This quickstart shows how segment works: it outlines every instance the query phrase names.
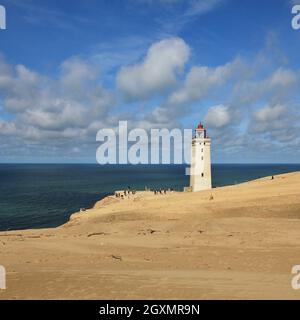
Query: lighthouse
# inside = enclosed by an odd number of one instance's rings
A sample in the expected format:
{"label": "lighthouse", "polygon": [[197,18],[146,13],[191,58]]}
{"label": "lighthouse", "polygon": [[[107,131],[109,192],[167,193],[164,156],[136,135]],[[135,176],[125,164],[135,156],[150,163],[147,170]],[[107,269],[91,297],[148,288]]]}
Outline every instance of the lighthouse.
{"label": "lighthouse", "polygon": [[195,131],[195,135],[192,141],[191,165],[190,176],[190,187],[192,192],[207,190],[212,188],[211,175],[211,139],[207,135],[206,128],[200,123]]}

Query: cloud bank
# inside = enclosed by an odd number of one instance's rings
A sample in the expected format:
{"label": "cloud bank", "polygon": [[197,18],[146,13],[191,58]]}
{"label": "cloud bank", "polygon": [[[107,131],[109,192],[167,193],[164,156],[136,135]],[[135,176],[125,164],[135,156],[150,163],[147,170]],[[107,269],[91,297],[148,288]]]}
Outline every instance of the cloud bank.
{"label": "cloud bank", "polygon": [[190,53],[190,49],[186,43],[180,38],[173,38],[157,42],[150,47],[145,58],[141,63],[130,66],[122,67],[117,76],[117,84],[121,91],[127,96],[131,98],[142,98],[150,96],[151,94],[160,93],[176,84],[178,74],[183,71],[184,66],[188,60]]}
{"label": "cloud bank", "polygon": [[198,64],[191,66],[190,59],[192,49],[183,38],[173,37],[152,43],[141,59],[119,68],[113,78],[115,85],[105,83],[100,60],[78,57],[72,57],[61,63],[55,76],[51,77],[39,73],[23,65],[11,65],[1,56],[0,61],[0,158],[4,161],[34,154],[38,157],[48,159],[59,156],[59,159],[79,159],[84,155],[92,162],[96,151],[95,137],[98,130],[105,127],[112,128],[116,127],[119,120],[128,120],[132,126],[149,129],[158,127],[193,126],[202,119],[207,127],[214,141],[216,152],[220,156],[259,153],[261,148],[274,155],[283,151],[300,156],[299,121],[299,90],[300,72],[286,67],[269,64],[260,56],[251,60],[239,56],[222,65],[210,66]]}

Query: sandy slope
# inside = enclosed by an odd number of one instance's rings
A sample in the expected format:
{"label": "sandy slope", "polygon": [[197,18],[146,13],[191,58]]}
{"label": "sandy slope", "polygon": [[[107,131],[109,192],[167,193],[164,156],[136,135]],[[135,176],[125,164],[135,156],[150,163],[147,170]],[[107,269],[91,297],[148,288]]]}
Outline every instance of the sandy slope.
{"label": "sandy slope", "polygon": [[135,299],[139,298],[152,299],[168,298],[175,299],[237,299],[291,298],[300,299],[300,290],[296,291],[291,288],[291,269],[293,265],[300,264],[300,172],[278,176],[273,180],[266,178],[244,184],[198,193],[179,193],[155,196],[150,193],[140,193],[134,198],[124,200],[106,199],[87,212],[73,215],[69,223],[56,229],[0,233],[0,263],[7,268],[7,290],[0,292],[0,299]]}

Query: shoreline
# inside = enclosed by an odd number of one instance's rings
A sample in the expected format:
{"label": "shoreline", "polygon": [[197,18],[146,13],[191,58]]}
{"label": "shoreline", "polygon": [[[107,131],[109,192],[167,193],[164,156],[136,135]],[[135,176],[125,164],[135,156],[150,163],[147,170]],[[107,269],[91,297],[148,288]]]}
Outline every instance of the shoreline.
{"label": "shoreline", "polygon": [[[152,188],[172,188],[179,191],[183,191],[184,186],[189,185],[188,177],[184,176],[184,169],[161,169],[142,168],[120,169],[107,170],[100,167],[75,169],[71,166],[66,166],[59,168],[52,166],[43,169],[33,166],[30,170],[18,165],[15,169],[2,169],[5,179],[1,181],[3,197],[2,202],[2,213],[0,217],[0,226],[1,232],[30,229],[55,228],[67,222],[71,214],[82,208],[89,208],[110,193],[111,195],[117,189],[131,186],[139,190],[144,190],[145,185]],[[219,165],[213,166],[213,187],[233,185],[266,176],[300,170],[300,165],[294,167],[282,165],[268,166],[268,165],[233,166]],[[121,188],[119,182],[119,174],[122,174]],[[81,177],[76,178],[76,170]],[[26,180],[29,174],[33,177]],[[135,174],[142,175],[135,178]]]}
{"label": "shoreline", "polygon": [[[54,229],[60,228],[69,223],[76,217],[78,217],[82,215],[86,215],[89,211],[93,210],[99,204],[103,204],[108,201],[106,200],[111,198],[115,199],[114,195],[108,195],[93,204],[83,212],[79,211],[74,212],[70,214],[68,221],[56,227],[50,228],[36,228],[32,229],[30,228],[24,229],[20,229],[4,231],[0,231],[0,236],[4,233],[13,233],[11,232],[17,233],[29,231],[49,230]],[[241,183],[223,186],[219,187],[215,187],[209,190],[201,191],[200,192],[200,193],[207,192],[212,192],[215,190],[233,187],[246,184],[252,183],[256,181],[266,180],[271,179],[272,176],[267,176],[256,179],[247,181]],[[274,179],[284,175],[299,173],[300,171],[295,171],[293,172],[276,175],[274,175]],[[185,194],[190,192],[180,191],[173,191],[173,193]],[[137,191],[137,195],[144,194],[145,194],[145,191]],[[123,200],[126,201],[126,199]]]}
{"label": "shoreline", "polygon": [[[68,221],[56,227],[44,228],[33,228],[9,230],[5,231],[0,231],[0,235],[3,233],[15,232],[15,233],[32,230],[33,231],[43,230],[54,229],[54,230],[63,226],[69,223],[74,217],[78,217],[78,216],[87,214],[90,211],[94,209],[99,205],[97,204],[103,204],[107,202],[107,198],[112,200],[117,198],[112,194],[111,194],[97,201],[88,208],[81,208],[85,210],[83,211],[79,210],[70,214]],[[272,176],[264,176],[266,177],[261,177],[256,179],[234,184],[218,187],[214,187],[211,189],[197,192],[196,194],[202,193],[205,192],[212,192],[219,189],[228,188],[242,185],[252,183],[258,181],[266,180],[271,179]],[[291,174],[300,173],[300,171],[294,171],[292,172],[275,175],[274,176],[275,179],[281,176],[289,175]],[[185,191],[178,191],[174,190],[176,191],[172,191],[172,193],[182,194],[186,194],[191,192]],[[147,193],[146,192],[141,190],[136,190],[137,196],[143,194]],[[151,193],[153,192],[151,191],[146,191]],[[123,200],[126,201],[126,199]]]}

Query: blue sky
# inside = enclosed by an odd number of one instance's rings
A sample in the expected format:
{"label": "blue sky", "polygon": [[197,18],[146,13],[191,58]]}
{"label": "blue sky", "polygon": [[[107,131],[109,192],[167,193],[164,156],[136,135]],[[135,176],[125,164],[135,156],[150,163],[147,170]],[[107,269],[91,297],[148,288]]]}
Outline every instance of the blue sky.
{"label": "blue sky", "polygon": [[7,30],[0,30],[0,162],[94,162],[97,145],[95,139],[98,129],[116,127],[119,120],[128,120],[131,127],[149,128],[192,128],[202,119],[213,139],[213,162],[299,162],[300,156],[299,119],[300,49],[300,32],[291,28],[291,8],[298,0],[130,0],[126,1],[108,0],[68,1],[0,0],[0,4],[7,8]]}

